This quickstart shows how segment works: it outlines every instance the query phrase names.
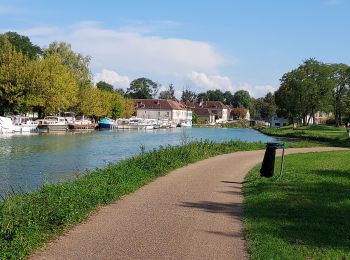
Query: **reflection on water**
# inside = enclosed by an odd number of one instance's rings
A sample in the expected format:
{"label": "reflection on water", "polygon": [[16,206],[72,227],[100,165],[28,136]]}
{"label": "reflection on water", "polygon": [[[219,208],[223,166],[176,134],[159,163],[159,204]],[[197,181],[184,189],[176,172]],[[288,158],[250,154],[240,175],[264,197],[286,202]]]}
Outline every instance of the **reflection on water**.
{"label": "reflection on water", "polygon": [[218,142],[227,140],[258,141],[266,142],[274,139],[251,129],[194,128],[185,129],[174,129],[147,131],[97,131],[81,133],[43,134],[36,134],[0,135],[0,194],[4,194],[9,191],[11,186],[16,189],[31,190],[38,188],[45,181],[53,182],[62,181],[66,181],[71,178],[78,172],[82,172],[88,169],[103,167],[106,163],[119,161],[139,153],[141,144],[145,146],[146,150],[150,150],[161,145],[179,145],[184,139],[197,140],[203,140],[207,139]]}

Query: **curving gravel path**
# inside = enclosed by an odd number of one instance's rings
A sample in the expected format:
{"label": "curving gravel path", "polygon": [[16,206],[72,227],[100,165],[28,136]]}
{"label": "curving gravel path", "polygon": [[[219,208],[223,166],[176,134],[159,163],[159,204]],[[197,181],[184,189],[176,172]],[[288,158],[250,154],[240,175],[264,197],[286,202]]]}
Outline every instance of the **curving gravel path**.
{"label": "curving gravel path", "polygon": [[[243,195],[241,189],[244,176],[253,166],[262,161],[264,151],[258,151],[238,152],[219,156],[204,160],[176,170],[160,178],[112,204],[102,208],[85,222],[79,225],[65,235],[50,243],[43,249],[32,255],[29,259],[244,259],[248,257],[242,232],[242,224],[241,219]],[[338,150],[342,148],[317,147],[319,148],[292,148],[286,150],[286,154]]]}

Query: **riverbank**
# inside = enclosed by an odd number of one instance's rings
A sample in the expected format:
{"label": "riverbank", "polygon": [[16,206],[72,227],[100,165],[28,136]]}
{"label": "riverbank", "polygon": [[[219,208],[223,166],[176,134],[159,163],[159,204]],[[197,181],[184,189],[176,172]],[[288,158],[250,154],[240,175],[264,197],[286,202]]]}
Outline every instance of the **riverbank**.
{"label": "riverbank", "polygon": [[[157,178],[164,175],[172,170],[213,156],[240,151],[262,149],[266,146],[262,143],[248,143],[231,141],[220,143],[206,141],[190,143],[180,146],[168,146],[149,152],[145,152],[141,149],[142,154],[98,170],[92,171],[81,177],[78,173],[74,182],[59,184],[47,184],[37,191],[32,193],[12,195],[0,204],[0,248],[1,246],[0,258],[23,258],[37,248],[42,246],[47,241],[64,232],[87,218],[99,206],[108,204],[129,193],[134,191]],[[298,143],[288,143],[287,147],[312,146],[312,143],[302,142]]]}
{"label": "riverbank", "polygon": [[295,138],[308,141],[312,141],[321,142],[328,145],[333,146],[346,147],[350,147],[350,139],[346,130],[346,128],[340,127],[329,126],[321,125],[312,125],[308,126],[302,126],[296,129],[291,126],[277,128],[255,127],[255,129],[264,134],[270,136],[291,138]]}
{"label": "riverbank", "polygon": [[285,171],[282,179],[278,179],[278,166],[275,172],[275,177],[268,179],[259,177],[260,166],[255,167],[245,178],[243,189],[245,198],[244,205],[244,227],[248,248],[252,259],[312,259],[350,259],[350,248],[348,231],[350,227],[349,213],[350,209],[349,197],[350,185],[350,163],[349,150],[341,152],[332,152],[288,155],[285,160]]}
{"label": "riverbank", "polygon": [[47,184],[37,191],[32,193],[12,195],[0,204],[0,233],[0,258],[22,259],[47,241],[64,232],[87,218],[98,206],[109,204],[124,195],[134,191],[158,177],[164,175],[172,170],[200,160],[221,154],[265,148],[263,143],[245,143],[244,142],[230,142],[216,143],[210,142],[192,143],[175,147],[167,146],[123,161],[114,165],[110,165],[103,169],[92,171],[83,176],[77,176],[75,181],[62,184]]}

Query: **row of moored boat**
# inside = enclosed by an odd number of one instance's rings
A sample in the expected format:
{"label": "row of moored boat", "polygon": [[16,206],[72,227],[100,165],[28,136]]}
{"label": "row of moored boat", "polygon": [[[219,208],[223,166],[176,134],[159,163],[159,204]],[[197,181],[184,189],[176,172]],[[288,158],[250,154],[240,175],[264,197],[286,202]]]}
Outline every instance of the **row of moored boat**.
{"label": "row of moored boat", "polygon": [[23,116],[1,117],[0,115],[0,134],[20,132],[41,132],[64,131],[78,131],[83,130],[106,129],[127,129],[150,130],[162,128],[188,127],[192,127],[192,121],[187,121],[176,123],[172,122],[166,119],[145,119],[133,117],[126,119],[118,119],[114,120],[109,118],[101,118],[97,123],[93,119],[85,118],[86,117],[77,118],[71,113],[67,113],[63,116],[48,116],[43,119],[32,120],[28,117]]}

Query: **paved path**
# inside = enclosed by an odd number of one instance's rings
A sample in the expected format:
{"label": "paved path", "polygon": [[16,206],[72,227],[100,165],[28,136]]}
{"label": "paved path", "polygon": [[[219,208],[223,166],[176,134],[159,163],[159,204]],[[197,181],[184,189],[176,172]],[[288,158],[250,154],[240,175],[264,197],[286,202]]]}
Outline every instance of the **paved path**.
{"label": "paved path", "polygon": [[[241,217],[243,196],[241,191],[242,183],[245,175],[253,166],[262,161],[264,151],[250,151],[248,152],[239,152],[215,157],[178,169],[165,176],[160,178],[114,203],[101,209],[86,222],[79,225],[71,231],[51,243],[45,248],[33,255],[31,259],[246,259],[245,241],[242,236],[242,226]],[[302,149],[288,149],[285,154],[296,153],[334,150],[334,148],[306,148]]]}

